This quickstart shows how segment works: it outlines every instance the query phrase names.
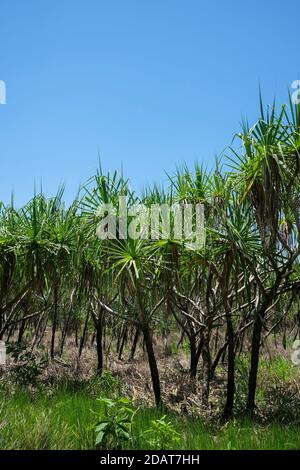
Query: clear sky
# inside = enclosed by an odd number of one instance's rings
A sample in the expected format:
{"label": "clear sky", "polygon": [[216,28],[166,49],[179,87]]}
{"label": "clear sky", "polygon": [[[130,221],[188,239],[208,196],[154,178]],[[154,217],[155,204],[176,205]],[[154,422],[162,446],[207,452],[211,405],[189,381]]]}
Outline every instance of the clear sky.
{"label": "clear sky", "polygon": [[92,175],[98,164],[98,153],[105,170],[123,169],[138,190],[148,183],[166,181],[164,170],[171,172],[183,161],[191,164],[197,159],[210,165],[216,155],[231,141],[243,114],[254,120],[258,112],[258,85],[260,81],[266,102],[270,102],[275,93],[279,101],[285,100],[289,84],[300,77],[299,50],[299,1],[265,0],[241,1],[213,0],[0,0],[0,79],[5,81],[7,89],[7,105],[0,105],[0,200],[8,202],[13,189],[17,204],[23,203],[32,195],[35,182],[38,187],[41,182],[47,194],[52,195],[62,181],[67,185],[66,199],[70,200],[80,184]]}

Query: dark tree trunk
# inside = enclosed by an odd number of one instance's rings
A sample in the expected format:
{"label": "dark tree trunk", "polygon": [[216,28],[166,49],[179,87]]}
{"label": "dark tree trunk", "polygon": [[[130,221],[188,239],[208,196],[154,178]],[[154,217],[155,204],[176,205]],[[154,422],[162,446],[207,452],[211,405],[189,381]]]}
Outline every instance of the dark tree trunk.
{"label": "dark tree trunk", "polygon": [[248,388],[248,393],[247,404],[246,408],[248,412],[253,413],[255,408],[255,398],[257,382],[257,377],[259,361],[260,345],[261,341],[262,325],[261,317],[259,313],[258,313],[254,322],[252,339],[251,348],[251,362],[249,375]]}
{"label": "dark tree trunk", "polygon": [[263,300],[260,307],[256,311],[253,328],[252,340],[251,345],[251,360],[248,384],[248,395],[246,409],[247,413],[253,414],[255,409],[255,399],[257,383],[257,379],[262,332],[263,324],[263,319],[267,310],[275,299],[276,298],[277,290],[281,282],[283,276],[288,266],[288,263],[284,269],[278,274],[274,283],[268,294],[263,296]]}
{"label": "dark tree trunk", "polygon": [[54,306],[53,316],[52,329],[51,346],[50,355],[51,359],[54,359],[55,345],[55,340],[57,324],[58,308],[58,288],[56,285],[54,288],[54,303],[53,308]]}
{"label": "dark tree trunk", "polygon": [[35,348],[38,340],[39,334],[41,328],[42,322],[44,316],[44,312],[42,315],[40,315],[38,322],[35,329],[35,334],[34,339],[32,343],[31,351],[34,351]]}
{"label": "dark tree trunk", "polygon": [[116,347],[116,353],[119,354],[119,352],[122,336],[123,332],[124,324],[122,324],[121,328],[118,328],[117,340]]}
{"label": "dark tree trunk", "polygon": [[122,336],[119,348],[118,359],[121,360],[122,358],[123,350],[127,340],[127,333],[128,327],[125,323],[123,330]]}
{"label": "dark tree trunk", "polygon": [[71,308],[68,313],[68,315],[63,329],[61,341],[60,354],[62,356],[65,343],[66,338],[68,331],[71,315]]}
{"label": "dark tree trunk", "polygon": [[195,336],[189,336],[190,350],[190,377],[193,379],[195,379],[197,374],[197,369],[198,363],[196,359],[196,341]]}
{"label": "dark tree trunk", "polygon": [[130,360],[133,360],[136,352],[137,345],[140,335],[140,333],[141,331],[139,326],[137,326],[134,337],[131,349],[130,358]]}
{"label": "dark tree trunk", "polygon": [[226,402],[224,410],[224,418],[229,419],[232,415],[233,411],[235,388],[235,353],[234,332],[232,322],[230,314],[227,314],[227,327],[228,347],[228,351],[227,382],[227,387]]}
{"label": "dark tree trunk", "polygon": [[223,416],[226,420],[231,417],[233,413],[234,398],[235,392],[235,342],[234,329],[232,321],[231,306],[229,302],[228,295],[228,288],[231,268],[232,266],[232,260],[229,254],[226,259],[222,277],[224,282],[222,289],[222,294],[225,313],[226,321],[228,346],[227,351],[227,388],[225,408],[224,409]]}
{"label": "dark tree trunk", "polygon": [[10,339],[14,333],[15,329],[14,324],[8,331],[6,339],[6,340],[8,343]]}
{"label": "dark tree trunk", "polygon": [[196,337],[194,336],[189,336],[190,346],[190,376],[192,379],[196,379],[198,366],[199,361],[203,346],[203,338],[202,336],[199,343],[197,347],[197,344]]}
{"label": "dark tree trunk", "polygon": [[85,342],[87,328],[90,312],[88,311],[85,322],[84,327],[83,333],[81,339],[79,349],[79,360],[81,357]]}
{"label": "dark tree trunk", "polygon": [[96,338],[97,358],[97,373],[100,377],[101,376],[103,371],[103,347],[102,343],[103,333],[103,316],[102,312],[101,312],[97,321],[96,326]]}
{"label": "dark tree trunk", "polygon": [[46,329],[47,328],[49,315],[47,314],[44,321],[44,326],[43,324],[42,330],[38,339],[37,338],[36,346],[37,348],[41,344],[42,340],[44,337]]}
{"label": "dark tree trunk", "polygon": [[227,340],[224,345],[220,348],[216,354],[216,355],[211,367],[211,379],[214,378],[216,369],[222,357],[225,353],[227,349],[228,344]]}
{"label": "dark tree trunk", "polygon": [[160,382],[158,369],[156,360],[154,352],[152,339],[150,331],[148,325],[143,326],[143,334],[146,348],[147,352],[149,365],[151,374],[152,383],[155,399],[156,406],[159,406],[161,403],[161,397]]}
{"label": "dark tree trunk", "polygon": [[23,320],[20,327],[18,336],[17,343],[19,346],[22,342],[23,336],[25,331],[26,323],[26,319],[25,321]]}
{"label": "dark tree trunk", "polygon": [[202,402],[204,406],[208,406],[209,395],[210,389],[211,366],[210,341],[210,333],[209,328],[206,328],[203,335],[203,346],[202,350],[203,368],[203,372],[202,395]]}

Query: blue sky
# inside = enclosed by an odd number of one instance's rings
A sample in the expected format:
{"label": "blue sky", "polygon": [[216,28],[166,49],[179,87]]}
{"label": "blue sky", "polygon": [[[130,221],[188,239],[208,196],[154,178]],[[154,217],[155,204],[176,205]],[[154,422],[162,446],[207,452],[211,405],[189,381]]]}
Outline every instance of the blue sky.
{"label": "blue sky", "polygon": [[251,121],[256,119],[258,112],[258,84],[260,80],[266,103],[276,94],[278,101],[284,101],[290,82],[299,78],[299,2],[274,0],[255,1],[145,0],[29,0],[0,0],[0,79],[7,83],[7,105],[0,105],[0,200],[8,202],[13,189],[17,204],[22,204],[32,195],[34,186],[42,184],[47,194],[52,195],[60,183],[66,182],[66,200],[70,201],[80,184],[92,175],[98,164],[98,152],[105,170],[124,169],[137,191],[147,184],[166,181],[165,170],[170,173],[183,161],[191,165],[196,159],[210,165],[238,130],[242,114],[247,114]]}

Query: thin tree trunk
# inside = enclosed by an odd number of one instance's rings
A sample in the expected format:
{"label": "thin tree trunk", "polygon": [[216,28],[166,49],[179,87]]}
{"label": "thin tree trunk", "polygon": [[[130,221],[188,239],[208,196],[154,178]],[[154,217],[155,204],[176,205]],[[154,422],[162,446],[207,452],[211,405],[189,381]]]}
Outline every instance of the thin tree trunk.
{"label": "thin tree trunk", "polygon": [[63,329],[61,341],[60,354],[62,357],[64,347],[67,334],[68,331],[71,314],[71,310],[72,312],[71,308],[68,313],[68,315]]}
{"label": "thin tree trunk", "polygon": [[226,316],[227,326],[228,347],[228,351],[227,382],[227,387],[226,402],[224,412],[224,418],[227,419],[231,417],[233,412],[234,399],[235,389],[235,350],[234,337],[234,333],[231,316],[229,312]]}
{"label": "thin tree trunk", "polygon": [[57,324],[58,308],[58,288],[56,285],[54,288],[54,303],[53,307],[54,307],[52,327],[51,347],[50,354],[51,359],[54,359],[55,345],[55,340]]}
{"label": "thin tree trunk", "polygon": [[209,328],[205,328],[203,335],[203,346],[202,350],[203,366],[203,372],[202,395],[202,402],[204,406],[208,406],[210,387],[210,382],[211,372],[210,374],[211,365],[210,344],[209,346],[210,340],[210,333]]}
{"label": "thin tree trunk", "polygon": [[198,364],[203,347],[203,335],[201,338],[197,347],[196,338],[195,336],[191,336],[189,337],[190,343],[190,376],[192,379],[196,379],[197,375]]}
{"label": "thin tree trunk", "polygon": [[31,352],[33,352],[35,348],[37,343],[40,330],[43,318],[44,318],[45,313],[42,313],[42,314],[39,318],[35,331],[35,334],[34,339],[32,343]]}
{"label": "thin tree trunk", "polygon": [[222,277],[224,283],[222,287],[222,294],[225,313],[226,318],[227,336],[228,341],[227,356],[227,388],[225,408],[224,407],[223,417],[227,419],[231,417],[233,413],[234,398],[235,390],[235,344],[234,339],[235,339],[233,323],[232,324],[231,306],[228,299],[228,289],[230,273],[232,265],[232,261],[229,254],[225,260],[225,264]]}
{"label": "thin tree trunk", "polygon": [[129,325],[125,324],[123,329],[121,342],[119,348],[118,359],[121,360],[122,358],[123,350],[127,340],[127,334],[128,326]]}
{"label": "thin tree trunk", "polygon": [[96,324],[96,338],[97,358],[97,373],[100,377],[101,376],[103,371],[103,346],[102,342],[103,334],[103,314],[104,313],[100,312],[99,317]]}
{"label": "thin tree trunk", "polygon": [[90,312],[88,311],[87,313],[82,336],[80,343],[79,350],[79,360],[81,357],[82,353],[85,342],[87,328]]}
{"label": "thin tree trunk", "polygon": [[133,360],[135,355],[137,346],[138,340],[140,336],[140,328],[141,327],[137,326],[134,337],[131,349],[130,358],[128,359]]}
{"label": "thin tree trunk", "polygon": [[255,407],[255,398],[257,382],[257,377],[259,361],[260,346],[261,342],[262,324],[261,317],[259,313],[258,313],[254,322],[252,339],[251,348],[251,362],[249,375],[248,388],[248,395],[246,409],[251,414],[253,414]]}
{"label": "thin tree trunk", "polygon": [[42,330],[42,331],[38,340],[36,344],[36,348],[37,347],[40,345],[43,338],[45,334],[46,329],[47,329],[49,314],[46,315],[46,316]]}
{"label": "thin tree trunk", "polygon": [[23,336],[25,331],[26,323],[26,319],[24,322],[24,319],[21,323],[18,336],[17,343],[19,346],[22,342]]}
{"label": "thin tree trunk", "polygon": [[143,328],[143,332],[145,344],[147,352],[149,365],[151,374],[152,383],[155,399],[156,406],[159,406],[161,403],[161,394],[159,374],[156,360],[154,352],[152,339],[150,331],[148,325],[144,325]]}

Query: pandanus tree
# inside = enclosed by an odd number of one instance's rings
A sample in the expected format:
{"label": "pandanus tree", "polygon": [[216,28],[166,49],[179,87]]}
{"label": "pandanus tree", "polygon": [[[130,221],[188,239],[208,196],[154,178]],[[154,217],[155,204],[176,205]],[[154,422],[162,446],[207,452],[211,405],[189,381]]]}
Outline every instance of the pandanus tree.
{"label": "pandanus tree", "polygon": [[[103,331],[105,320],[105,315],[112,314],[109,306],[113,303],[116,293],[116,288],[113,277],[109,271],[108,259],[107,255],[104,251],[105,241],[105,237],[98,237],[97,232],[98,227],[102,219],[100,213],[102,209],[111,205],[112,209],[117,211],[119,204],[119,197],[131,196],[128,187],[128,182],[116,172],[105,175],[100,167],[97,171],[96,175],[87,182],[82,189],[82,195],[80,203],[81,211],[81,224],[79,236],[79,248],[77,252],[76,262],[79,275],[79,290],[81,298],[85,299],[96,330],[96,339],[98,363],[97,368],[98,374],[101,375],[103,370]],[[106,232],[106,236],[111,236],[108,232],[108,227],[103,227]],[[103,210],[103,217],[107,211]]]}
{"label": "pandanus tree", "polygon": [[[54,358],[59,338],[62,355],[67,337],[74,333],[78,350],[78,364],[89,334],[93,345],[96,339],[97,370],[100,375],[105,367],[104,358],[113,352],[106,344],[107,337],[120,361],[125,357],[127,339],[132,332],[131,360],[142,341],[147,356],[156,404],[161,404],[161,388],[155,343],[162,335],[166,353],[170,349],[167,342],[176,337],[180,345],[185,338],[189,346],[191,386],[197,391],[199,372],[202,380],[202,403],[207,407],[212,380],[219,372],[218,366],[222,365],[227,379],[224,415],[227,419],[232,415],[235,395],[235,376],[236,354],[250,350],[250,363],[247,407],[250,412],[254,410],[259,361],[262,344],[283,325],[285,338],[287,326],[292,323],[296,335],[300,286],[299,267],[300,245],[300,108],[290,103],[290,108],[283,107],[276,112],[275,103],[265,111],[261,102],[261,117],[252,128],[245,124],[240,134],[241,148],[216,163],[215,168],[208,172],[197,164],[192,172],[185,166],[169,177],[169,187],[163,189],[157,186],[148,188],[140,198],[130,189],[128,181],[116,173],[104,174],[101,169],[83,186],[79,201],[66,208],[63,202],[63,188],[52,199],[38,193],[20,209],[0,204],[0,338],[22,342],[28,329],[32,332],[32,350],[45,338],[45,331],[50,331],[50,356]],[[194,208],[200,204],[204,209],[206,244],[195,245],[191,237],[197,218]],[[190,207],[193,215],[189,233],[181,233],[175,222],[177,215]],[[153,228],[149,218],[152,208],[160,212]],[[137,203],[142,203],[144,208],[140,213],[135,211]],[[151,233],[143,231],[151,226]]]}
{"label": "pandanus tree", "polygon": [[251,215],[248,208],[244,204],[240,205],[235,196],[231,196],[222,212],[219,224],[216,228],[211,230],[211,246],[213,259],[210,265],[217,279],[221,297],[221,303],[225,318],[226,324],[227,366],[227,387],[226,402],[224,412],[225,418],[231,417],[233,410],[235,386],[235,324],[233,312],[235,306],[240,304],[242,291],[250,292],[252,278],[249,275],[249,264],[252,265],[254,259],[259,256],[259,243]]}
{"label": "pandanus tree", "polygon": [[[98,370],[101,374],[103,364],[102,337],[103,324],[108,315],[125,322],[124,335],[128,324],[136,326],[137,333],[142,329],[152,365],[154,352],[151,348],[151,339],[147,329],[145,322],[136,318],[135,313],[136,308],[142,313],[141,306],[137,299],[140,288],[137,267],[141,258],[144,245],[142,241],[127,240],[127,220],[125,216],[122,224],[118,224],[112,217],[117,216],[119,221],[122,216],[120,204],[121,197],[125,198],[125,210],[136,202],[137,198],[134,193],[130,191],[127,181],[116,173],[104,175],[100,167],[95,177],[91,179],[85,187],[81,203],[82,213],[83,244],[81,252],[82,256],[80,269],[81,273],[80,277],[83,288],[92,301],[91,308],[92,317],[97,333]],[[129,269],[125,261],[134,259]],[[155,366],[151,366],[151,375],[155,377]],[[160,393],[156,392],[156,401],[160,401]],[[155,378],[156,389],[160,381]],[[136,275],[136,283],[129,283],[134,279]],[[117,306],[121,307],[121,311],[116,311]],[[120,276],[117,269],[121,270]],[[98,228],[102,230],[101,235]],[[119,354],[121,355],[122,345]]]}
{"label": "pandanus tree", "polygon": [[[201,304],[201,296],[203,293],[203,287],[206,283],[206,273],[205,262],[200,267],[194,257],[202,256],[205,251],[205,246],[203,248],[204,236],[199,232],[205,228],[196,225],[196,216],[194,213],[192,227],[192,231],[196,229],[195,236],[201,238],[198,248],[194,249],[192,244],[188,241],[189,234],[185,232],[182,241],[182,248],[180,251],[177,274],[173,287],[174,294],[173,301],[174,307],[173,314],[189,340],[190,348],[190,374],[193,381],[196,379],[198,363],[202,353],[205,375],[209,375],[210,363],[209,343],[210,339],[210,319],[204,310]],[[194,171],[190,171],[186,166],[182,169],[177,169],[175,175],[170,177],[171,189],[175,203],[184,209],[187,205],[191,205],[193,212],[196,206],[202,206],[206,215],[208,214],[210,205],[210,195],[211,181],[210,176],[201,165],[195,164]],[[204,402],[209,395],[204,392]],[[185,226],[185,219],[182,224]]]}
{"label": "pandanus tree", "polygon": [[18,258],[21,263],[26,287],[28,285],[28,295],[40,297],[44,300],[45,306],[51,304],[52,334],[50,352],[51,358],[54,358],[55,339],[59,312],[60,288],[63,284],[67,287],[68,279],[72,278],[72,260],[76,244],[77,221],[76,210],[76,201],[66,210],[62,202],[63,188],[61,188],[55,197],[48,200],[42,195],[37,195],[22,209],[16,213],[17,223],[15,232],[17,242]]}
{"label": "pandanus tree", "polygon": [[256,292],[253,333],[252,338],[247,410],[253,412],[255,405],[255,396],[262,330],[266,314],[288,284],[293,271],[293,266],[300,254],[299,231],[300,227],[299,222],[299,108],[292,109],[293,125],[287,118],[286,106],[282,107],[277,116],[275,104],[265,113],[261,101],[261,117],[255,126],[250,129],[246,126],[239,136],[242,141],[244,151],[242,156],[238,156],[238,164],[235,168],[234,180],[239,189],[241,202],[246,199],[249,201],[257,227],[259,233],[263,254],[258,265],[250,264],[251,272],[255,278],[256,286]]}
{"label": "pandanus tree", "polygon": [[111,265],[111,269],[118,281],[120,299],[123,299],[123,305],[125,305],[128,317],[138,324],[142,332],[146,348],[151,376],[156,405],[159,405],[161,401],[161,393],[160,380],[153,342],[153,333],[152,326],[155,319],[155,314],[164,302],[165,298],[164,294],[157,300],[157,292],[159,292],[159,286],[157,282],[156,272],[158,268],[154,260],[153,247],[143,240],[134,240],[129,238],[128,240],[121,242],[109,243],[108,254]]}
{"label": "pandanus tree", "polygon": [[[8,209],[1,225],[2,237],[2,247],[3,251],[2,266],[3,280],[6,285],[6,296],[14,293],[12,298],[8,299],[5,306],[3,307],[6,312],[6,319],[5,324],[2,329],[2,335],[6,330],[10,321],[17,321],[22,309],[25,304],[34,306],[34,302],[28,302],[35,293],[41,293],[45,284],[46,268],[46,259],[47,255],[52,249],[51,243],[48,236],[47,229],[48,216],[47,211],[49,204],[42,195],[36,195],[31,201],[20,210],[15,210],[12,206]],[[9,282],[11,287],[7,289]],[[25,321],[23,317],[22,322]]]}
{"label": "pandanus tree", "polygon": [[74,256],[78,247],[78,239],[77,235],[78,231],[79,218],[77,214],[77,200],[69,208],[59,207],[54,213],[50,223],[49,230],[50,239],[53,244],[52,256],[49,256],[47,266],[48,270],[47,275],[47,281],[51,286],[53,293],[53,307],[52,330],[51,347],[50,352],[51,358],[54,358],[55,350],[55,341],[56,333],[59,317],[59,304],[65,290],[68,287],[67,291],[72,292],[72,285],[77,276],[74,267]]}
{"label": "pandanus tree", "polygon": [[16,246],[15,229],[16,221],[15,223],[16,214],[13,207],[5,207],[2,203],[0,206],[0,338],[1,340],[8,327],[9,322],[14,313],[13,307],[17,304],[19,299],[24,295],[23,286],[18,289],[16,284],[17,276],[17,261]]}

